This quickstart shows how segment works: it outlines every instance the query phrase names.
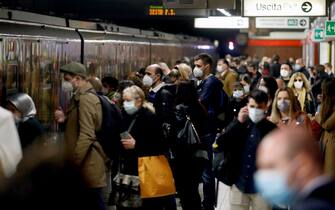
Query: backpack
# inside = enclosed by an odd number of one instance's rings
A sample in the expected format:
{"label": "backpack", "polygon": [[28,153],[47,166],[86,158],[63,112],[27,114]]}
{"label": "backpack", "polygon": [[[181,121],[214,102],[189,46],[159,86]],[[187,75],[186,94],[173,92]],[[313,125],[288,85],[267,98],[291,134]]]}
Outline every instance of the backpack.
{"label": "backpack", "polygon": [[117,156],[118,152],[118,148],[120,140],[121,127],[122,117],[120,109],[114,104],[105,96],[94,93],[99,99],[101,104],[102,110],[102,119],[101,128],[100,130],[96,132],[97,139],[100,144],[102,147],[106,155],[112,160],[114,160]]}

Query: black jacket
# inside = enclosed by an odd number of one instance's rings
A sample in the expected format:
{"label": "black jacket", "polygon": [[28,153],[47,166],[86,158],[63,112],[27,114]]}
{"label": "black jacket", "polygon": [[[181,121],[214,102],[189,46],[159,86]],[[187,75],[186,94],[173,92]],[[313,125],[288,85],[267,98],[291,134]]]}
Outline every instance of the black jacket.
{"label": "black jacket", "polygon": [[177,114],[182,114],[176,110],[176,106],[182,104],[188,107],[186,111],[200,136],[204,136],[209,129],[206,124],[207,114],[205,108],[198,102],[197,97],[196,90],[192,82],[184,82],[178,85],[174,84],[164,86],[156,95],[156,101],[154,105],[157,115],[159,124],[160,124],[164,131],[167,129],[165,126],[169,125],[170,133],[165,135],[165,136],[171,145],[175,144],[176,136],[176,132],[184,126],[185,122],[177,119]]}
{"label": "black jacket", "polygon": [[303,198],[297,200],[295,203],[292,207],[293,210],[334,210],[335,208],[335,201],[334,197],[335,193],[335,181],[334,181],[327,183],[313,190],[310,194]]}
{"label": "black jacket", "polygon": [[[250,133],[252,128],[253,123],[249,120],[242,124],[235,118],[226,128],[224,133],[220,135],[216,141],[218,145],[217,151],[224,151],[225,160],[224,162],[222,178],[221,176],[220,180],[226,184],[231,186],[231,185],[235,184],[241,173],[243,157],[244,150],[245,148],[245,144]],[[256,124],[256,125],[260,132],[261,139],[271,131],[276,128],[276,125],[265,119]]]}
{"label": "black jacket", "polygon": [[138,163],[137,161],[138,157],[159,155],[164,153],[166,149],[163,143],[163,139],[161,129],[158,124],[156,115],[147,109],[143,107],[137,112],[133,115],[128,115],[124,110],[122,111],[123,119],[123,123],[124,131],[128,130],[129,127],[134,118],[137,118],[132,128],[129,132],[136,142],[135,149],[125,150],[121,144],[121,161],[123,169],[121,171],[127,174],[131,174],[138,175]]}

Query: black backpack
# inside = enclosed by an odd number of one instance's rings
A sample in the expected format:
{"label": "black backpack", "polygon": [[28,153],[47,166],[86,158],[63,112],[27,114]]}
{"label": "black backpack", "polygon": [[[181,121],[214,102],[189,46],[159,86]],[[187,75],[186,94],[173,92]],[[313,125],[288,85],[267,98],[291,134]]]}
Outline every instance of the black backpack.
{"label": "black backpack", "polygon": [[100,101],[102,109],[102,121],[101,128],[100,130],[96,132],[97,139],[100,144],[102,147],[106,155],[112,160],[113,160],[117,157],[118,153],[118,149],[120,141],[121,126],[122,118],[121,112],[119,108],[114,104],[105,96],[96,94]]}

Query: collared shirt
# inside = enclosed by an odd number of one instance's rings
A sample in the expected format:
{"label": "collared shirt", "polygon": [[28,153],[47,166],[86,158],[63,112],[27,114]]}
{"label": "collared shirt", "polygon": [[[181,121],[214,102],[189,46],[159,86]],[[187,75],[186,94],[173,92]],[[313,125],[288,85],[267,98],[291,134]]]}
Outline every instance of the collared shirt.
{"label": "collared shirt", "polygon": [[256,193],[255,187],[254,185],[253,176],[256,170],[256,151],[259,144],[261,140],[260,132],[256,125],[257,124],[251,124],[252,127],[249,134],[245,145],[242,162],[242,168],[241,173],[236,184],[237,188],[241,191],[245,193]]}
{"label": "collared shirt", "polygon": [[151,88],[150,87],[149,91],[147,99],[149,102],[154,103],[155,101],[156,94],[165,84],[166,83],[162,82],[161,83],[156,86],[157,87]]}

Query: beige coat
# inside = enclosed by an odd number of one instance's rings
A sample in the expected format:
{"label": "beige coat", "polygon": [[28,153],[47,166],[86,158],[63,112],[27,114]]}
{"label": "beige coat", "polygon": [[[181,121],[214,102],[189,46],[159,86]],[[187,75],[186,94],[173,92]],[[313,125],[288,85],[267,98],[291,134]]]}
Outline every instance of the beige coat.
{"label": "beige coat", "polygon": [[[64,138],[65,140],[65,149],[67,157],[71,160],[78,166],[81,168],[82,174],[88,186],[92,188],[97,188],[106,186],[106,178],[105,157],[101,147],[97,141],[95,131],[101,127],[102,117],[102,108],[98,97],[94,94],[86,91],[94,91],[91,84],[87,82],[84,86],[79,88],[71,100],[67,115],[66,129]],[[90,151],[89,149],[92,144],[94,145]],[[79,113],[79,119],[77,118]]]}
{"label": "beige coat", "polygon": [[237,74],[232,70],[230,69],[226,71],[228,72],[224,72],[223,75],[218,76],[218,78],[223,84],[223,88],[225,92],[226,92],[228,96],[232,96],[233,95],[234,87],[235,82],[236,84],[237,78]]}
{"label": "beige coat", "polygon": [[333,112],[329,118],[323,123],[321,125],[324,130],[321,137],[322,151],[321,151],[323,155],[324,159],[324,169],[326,173],[326,174],[331,175],[335,178],[335,112]]}

